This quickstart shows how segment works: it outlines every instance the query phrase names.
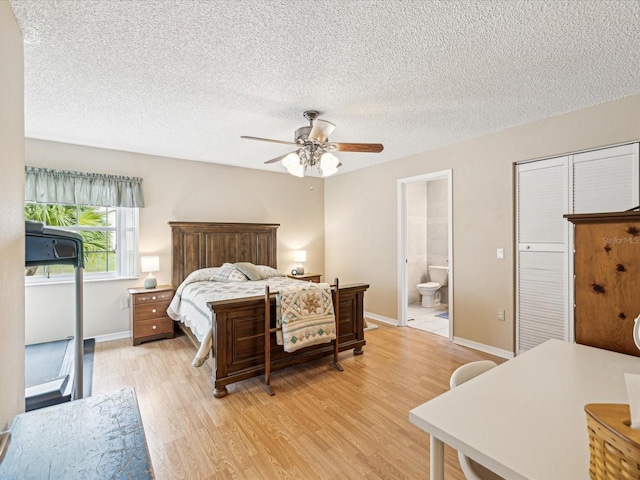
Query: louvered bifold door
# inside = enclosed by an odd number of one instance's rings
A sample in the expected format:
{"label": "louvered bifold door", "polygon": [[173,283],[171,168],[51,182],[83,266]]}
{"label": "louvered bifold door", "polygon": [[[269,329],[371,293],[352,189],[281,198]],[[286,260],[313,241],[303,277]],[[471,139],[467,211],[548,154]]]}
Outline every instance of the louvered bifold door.
{"label": "louvered bifold door", "polygon": [[568,189],[568,157],[553,159],[517,165],[517,235],[518,243],[516,317],[516,349],[519,354],[553,338],[568,340],[567,262],[566,239],[568,227],[563,215],[568,211],[569,198]]}
{"label": "louvered bifold door", "polygon": [[636,143],[577,154],[573,156],[573,213],[594,213],[621,212],[638,206],[639,179],[638,164],[638,144]]}

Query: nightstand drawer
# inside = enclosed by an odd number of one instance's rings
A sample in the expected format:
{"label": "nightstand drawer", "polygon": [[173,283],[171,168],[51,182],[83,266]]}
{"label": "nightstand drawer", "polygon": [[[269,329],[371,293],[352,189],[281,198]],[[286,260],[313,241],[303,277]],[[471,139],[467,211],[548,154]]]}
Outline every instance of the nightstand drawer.
{"label": "nightstand drawer", "polygon": [[136,321],[135,332],[136,338],[141,338],[158,335],[173,333],[174,323],[170,318],[166,317],[165,318],[155,319]]}
{"label": "nightstand drawer", "polygon": [[146,294],[137,294],[133,296],[134,302],[137,305],[147,303],[165,301],[169,303],[172,299],[173,295],[173,291],[163,291],[161,292],[154,292]]}
{"label": "nightstand drawer", "polygon": [[171,301],[165,301],[163,302],[159,302],[143,304],[136,304],[134,307],[134,320],[137,324],[141,320],[166,317],[167,315],[166,311]]}

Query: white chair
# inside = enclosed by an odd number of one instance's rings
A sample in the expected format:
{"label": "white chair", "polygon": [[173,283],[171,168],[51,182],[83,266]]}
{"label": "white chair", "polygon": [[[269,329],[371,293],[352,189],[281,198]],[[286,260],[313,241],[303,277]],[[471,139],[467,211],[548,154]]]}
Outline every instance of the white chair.
{"label": "white chair", "polygon": [[[489,370],[498,365],[494,362],[489,360],[483,360],[469,363],[461,366],[454,371],[450,378],[450,388],[454,388],[471,379]],[[458,452],[459,463],[464,474],[468,480],[503,480],[502,477],[471,459],[462,453]]]}

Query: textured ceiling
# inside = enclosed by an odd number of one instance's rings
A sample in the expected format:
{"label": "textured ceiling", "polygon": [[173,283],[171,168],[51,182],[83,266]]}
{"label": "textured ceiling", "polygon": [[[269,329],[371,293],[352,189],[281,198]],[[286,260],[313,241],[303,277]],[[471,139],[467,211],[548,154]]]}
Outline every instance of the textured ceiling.
{"label": "textured ceiling", "polygon": [[384,143],[384,153],[339,153],[344,172],[633,94],[640,93],[640,0],[516,1],[303,0],[9,0],[24,35],[26,133],[28,137],[283,172],[281,164],[263,165],[264,161],[292,150],[288,146],[240,139],[240,134],[293,141],[294,129],[308,124],[301,113],[309,108],[319,110],[322,118],[336,124],[331,141]]}

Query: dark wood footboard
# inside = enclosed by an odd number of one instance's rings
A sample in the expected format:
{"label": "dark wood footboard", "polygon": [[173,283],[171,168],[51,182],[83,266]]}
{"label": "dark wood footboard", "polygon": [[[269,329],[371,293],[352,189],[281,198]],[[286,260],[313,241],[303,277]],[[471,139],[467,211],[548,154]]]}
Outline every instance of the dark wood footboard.
{"label": "dark wood footboard", "polygon": [[[260,375],[264,373],[264,296],[245,299],[214,302],[209,303],[213,316],[213,364],[214,396],[220,398],[227,394],[226,385]],[[365,344],[364,333],[364,294],[369,286],[365,284],[354,284],[339,287],[339,351],[353,349],[355,355],[362,354],[362,349]],[[333,343],[312,346],[290,353],[285,352],[282,346],[278,346],[274,334],[272,334],[271,362],[273,371],[333,354]],[[271,318],[275,320],[275,298],[271,305]]]}

